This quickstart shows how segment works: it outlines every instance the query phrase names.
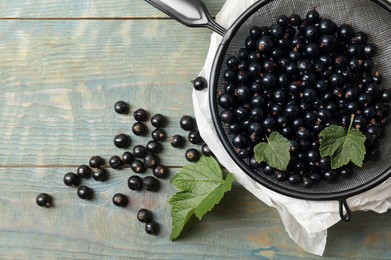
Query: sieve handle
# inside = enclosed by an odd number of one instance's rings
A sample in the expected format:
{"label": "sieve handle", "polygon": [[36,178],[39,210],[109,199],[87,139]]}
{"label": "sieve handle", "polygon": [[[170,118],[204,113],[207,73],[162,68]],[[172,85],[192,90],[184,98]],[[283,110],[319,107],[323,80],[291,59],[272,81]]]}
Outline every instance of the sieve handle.
{"label": "sieve handle", "polygon": [[[345,221],[349,221],[351,218],[351,212],[349,207],[346,201],[346,199],[341,199],[343,200],[339,200],[339,214],[342,220]],[[345,211],[346,213],[343,212]]]}
{"label": "sieve handle", "polygon": [[206,27],[210,29],[223,36],[227,30],[215,22],[211,17],[204,3],[200,0],[144,0],[161,11],[185,25],[189,27]]}

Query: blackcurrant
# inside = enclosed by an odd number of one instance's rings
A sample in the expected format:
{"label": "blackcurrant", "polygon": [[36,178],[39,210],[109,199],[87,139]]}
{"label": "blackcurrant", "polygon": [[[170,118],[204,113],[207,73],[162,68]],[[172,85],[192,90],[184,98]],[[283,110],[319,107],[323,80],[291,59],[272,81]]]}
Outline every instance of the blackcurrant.
{"label": "blackcurrant", "polygon": [[197,144],[201,142],[202,140],[199,130],[195,129],[194,129],[189,132],[188,137],[189,142],[193,144]]}
{"label": "blackcurrant", "polygon": [[76,174],[71,172],[69,172],[64,175],[63,181],[66,186],[77,186],[79,185],[81,181],[80,177]]}
{"label": "blackcurrant", "polygon": [[145,170],[145,166],[143,162],[139,160],[136,159],[131,162],[130,166],[133,172],[138,173],[143,173]]}
{"label": "blackcurrant", "polygon": [[154,141],[164,141],[166,137],[166,134],[164,130],[160,128],[157,128],[152,131],[151,136]]}
{"label": "blackcurrant", "polygon": [[116,169],[121,169],[123,165],[122,162],[122,161],[119,156],[112,156],[109,160],[109,166],[110,164],[111,168]]}
{"label": "blackcurrant", "polygon": [[122,155],[122,158],[121,159],[124,164],[130,165],[134,158],[133,154],[132,153],[127,151],[128,152],[124,152]]}
{"label": "blackcurrant", "polygon": [[121,114],[127,114],[129,111],[129,104],[123,101],[117,101],[114,106],[114,109],[116,113]]}
{"label": "blackcurrant", "polygon": [[201,150],[202,154],[205,156],[210,157],[208,156],[213,156],[213,153],[207,144],[206,143],[202,145]]}
{"label": "blackcurrant", "polygon": [[93,179],[97,181],[103,182],[107,180],[108,178],[108,173],[106,169],[102,168],[97,168],[99,169],[95,169],[92,174]]}
{"label": "blackcurrant", "polygon": [[190,162],[195,162],[199,160],[200,156],[199,152],[195,148],[192,148],[188,149],[185,153],[185,158]]}
{"label": "blackcurrant", "polygon": [[[86,165],[80,165],[77,169],[77,175],[81,178],[85,178],[87,179],[91,177],[91,172],[92,172],[90,167]],[[98,167],[100,167],[99,165]],[[91,163],[91,160],[90,161]]]}
{"label": "blackcurrant", "polygon": [[88,187],[83,185],[84,186],[80,186],[77,191],[77,194],[79,198],[87,200],[91,199],[93,194],[93,190],[92,189]]}
{"label": "blackcurrant", "polygon": [[150,176],[148,176],[143,178],[143,184],[144,188],[148,191],[158,191],[160,187],[160,181],[154,177]]}
{"label": "blackcurrant", "polygon": [[293,14],[289,16],[289,21],[290,25],[294,26],[298,26],[301,25],[302,21],[301,17],[299,17],[301,16],[297,14]]}
{"label": "blackcurrant", "polygon": [[99,156],[92,156],[89,161],[89,163],[90,167],[94,168],[98,168],[104,165],[104,160]]}
{"label": "blackcurrant", "polygon": [[162,150],[162,146],[159,142],[152,140],[148,142],[146,146],[146,150],[151,153],[160,153]]}
{"label": "blackcurrant", "polygon": [[166,123],[166,119],[164,115],[160,114],[157,114],[153,115],[151,119],[151,123],[153,126],[158,128],[159,127],[163,127]]}
{"label": "blackcurrant", "polygon": [[153,168],[153,175],[158,178],[167,178],[169,174],[169,172],[168,168],[162,165],[157,165],[157,166]]}
{"label": "blackcurrant", "polygon": [[133,156],[136,158],[141,158],[145,157],[146,153],[146,148],[144,146],[140,145],[137,145],[133,147]]}
{"label": "blackcurrant", "polygon": [[140,108],[136,110],[135,110],[133,115],[135,120],[139,122],[143,122],[147,121],[148,117],[148,113],[145,109],[141,108]]}
{"label": "blackcurrant", "polygon": [[136,190],[140,191],[142,188],[143,187],[142,180],[139,176],[135,175],[132,175],[134,176],[129,177],[128,181],[128,185],[129,189],[134,190]]}
{"label": "blackcurrant", "polygon": [[155,155],[151,153],[147,153],[144,158],[144,164],[146,168],[152,168],[156,166],[159,162],[159,158]]}
{"label": "blackcurrant", "polygon": [[36,204],[41,207],[51,207],[53,204],[53,200],[52,196],[46,193],[40,193],[36,198]]}
{"label": "blackcurrant", "polygon": [[137,218],[140,222],[144,222],[144,223],[152,221],[153,217],[152,212],[146,209],[140,209],[137,214]]}
{"label": "blackcurrant", "polygon": [[307,12],[306,17],[306,21],[311,24],[317,24],[319,22],[320,18],[320,14],[315,10],[311,10]]}
{"label": "blackcurrant", "polygon": [[118,193],[114,195],[112,199],[113,204],[119,207],[126,207],[128,203],[128,197],[125,195],[121,193]]}
{"label": "blackcurrant", "polygon": [[183,137],[180,135],[175,135],[171,137],[170,140],[171,145],[176,148],[180,148],[183,147],[185,142]]}
{"label": "blackcurrant", "polygon": [[149,222],[148,221],[145,225],[145,230],[147,234],[154,235],[158,234],[159,230],[159,226],[158,223],[157,223],[153,221]]}
{"label": "blackcurrant", "polygon": [[205,78],[201,76],[197,77],[194,81],[192,81],[193,86],[195,90],[202,90],[206,88],[207,86],[207,82]]}
{"label": "blackcurrant", "polygon": [[113,141],[115,146],[119,148],[125,148],[129,147],[130,143],[130,137],[127,135],[122,133],[117,135],[116,135]]}
{"label": "blackcurrant", "polygon": [[132,127],[132,131],[135,135],[140,136],[145,135],[147,132],[147,127],[144,123],[140,122],[135,122]]}
{"label": "blackcurrant", "polygon": [[195,121],[194,121],[193,117],[187,115],[183,116],[180,120],[180,125],[182,129],[186,131],[190,131],[190,130],[194,129],[195,125]]}

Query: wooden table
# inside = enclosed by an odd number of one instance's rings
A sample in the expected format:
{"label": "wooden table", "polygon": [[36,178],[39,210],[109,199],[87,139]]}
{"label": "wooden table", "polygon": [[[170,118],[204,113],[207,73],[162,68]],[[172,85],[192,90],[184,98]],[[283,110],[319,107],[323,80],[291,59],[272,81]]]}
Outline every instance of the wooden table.
{"label": "wooden table", "polygon": [[[166,259],[275,259],[316,258],[299,248],[288,236],[276,211],[260,202],[237,183],[217,207],[200,221],[192,219],[178,241],[170,242],[171,220],[167,200],[175,191],[167,179],[162,182],[162,189],[158,193],[130,191],[127,187],[127,178],[133,174],[130,169],[111,170],[108,182],[82,181],[95,190],[95,198],[90,201],[80,200],[76,195],[76,189],[63,185],[63,175],[88,162],[90,156],[99,155],[107,159],[114,155],[119,155],[124,151],[113,146],[113,136],[121,131],[130,134],[134,120],[131,115],[117,115],[112,107],[117,100],[129,101],[132,111],[141,107],[152,113],[163,113],[169,120],[166,129],[168,135],[187,134],[179,128],[179,118],[185,114],[193,114],[191,98],[192,87],[190,82],[201,69],[209,47],[210,31],[202,29],[189,29],[165,16],[141,0],[47,0],[41,1],[20,0],[16,1],[0,1],[0,81],[1,85],[0,106],[0,257],[6,259],[37,258],[74,258],[95,259],[99,258]],[[330,229],[325,256],[329,258],[391,259],[391,212],[379,215],[369,212],[356,212],[349,223],[339,223]],[[162,163],[171,167],[172,176],[185,164],[184,149],[173,149],[166,140],[161,158]],[[136,212],[143,207],[151,209],[162,230],[157,236],[146,235],[142,224],[136,220]],[[49,209],[37,207],[35,197],[42,192],[50,193],[54,198],[55,206]],[[130,205],[125,208],[115,207],[111,201],[113,194],[123,192],[130,197]],[[224,0],[205,0],[213,16],[221,7]],[[132,144],[145,144],[150,137],[137,137],[132,134]]]}

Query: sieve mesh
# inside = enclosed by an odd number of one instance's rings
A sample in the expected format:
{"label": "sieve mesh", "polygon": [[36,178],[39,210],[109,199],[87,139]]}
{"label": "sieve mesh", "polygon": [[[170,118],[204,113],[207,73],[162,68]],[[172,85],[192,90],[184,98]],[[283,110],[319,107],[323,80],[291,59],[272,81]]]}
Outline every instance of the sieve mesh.
{"label": "sieve mesh", "polygon": [[[388,87],[391,85],[391,44],[389,44],[391,37],[391,15],[388,11],[372,1],[364,0],[275,0],[268,3],[264,6],[254,11],[245,21],[240,24],[235,34],[231,37],[224,37],[223,44],[225,51],[220,52],[220,57],[217,55],[218,62],[217,69],[215,72],[217,77],[215,81],[217,85],[212,102],[217,103],[217,98],[216,93],[223,91],[223,74],[226,69],[226,60],[229,56],[237,54],[237,51],[244,46],[244,40],[248,33],[249,28],[255,25],[261,26],[265,25],[268,26],[275,22],[276,17],[282,14],[290,15],[296,13],[302,17],[315,6],[323,18],[330,18],[338,24],[349,23],[358,31],[363,31],[369,34],[369,40],[378,46],[378,53],[374,60],[378,69],[384,77],[382,87]],[[255,171],[248,167],[248,161],[244,161],[235,155],[234,148],[230,142],[232,138],[227,129],[224,125],[220,125],[221,133],[220,133],[225,141],[226,148],[231,151],[231,155],[236,162],[238,162],[245,172],[256,179],[262,179],[275,188],[287,191],[292,191],[298,194],[314,195],[311,199],[317,199],[316,195],[325,194],[329,194],[354,190],[372,181],[390,169],[391,161],[391,128],[387,127],[385,136],[380,143],[380,156],[379,160],[366,162],[362,168],[354,167],[354,177],[347,179],[340,178],[338,182],[333,184],[323,182],[310,188],[305,188],[300,185],[293,186],[287,182],[277,182],[274,177],[267,176],[260,170]],[[221,110],[217,108],[217,114]]]}

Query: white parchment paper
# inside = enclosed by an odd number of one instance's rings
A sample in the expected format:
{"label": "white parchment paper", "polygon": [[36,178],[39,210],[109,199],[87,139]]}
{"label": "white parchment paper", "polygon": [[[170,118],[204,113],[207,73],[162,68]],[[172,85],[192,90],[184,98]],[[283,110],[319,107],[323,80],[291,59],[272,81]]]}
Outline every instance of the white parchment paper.
{"label": "white parchment paper", "polygon": [[[264,203],[272,207],[276,208],[285,226],[288,235],[301,247],[308,252],[318,255],[322,255],[325,249],[327,238],[327,229],[333,225],[340,221],[339,210],[339,205],[337,201],[308,201],[291,198],[272,191],[258,184],[244,173],[232,160],[220,142],[217,133],[214,128],[209,107],[209,98],[208,89],[201,91],[193,91],[193,102],[196,119],[202,137],[209,146],[218,159],[229,171],[233,173],[237,181]],[[389,179],[376,187],[366,192],[348,199],[347,202],[352,211],[362,210],[365,211],[370,210],[380,213],[386,212],[391,206],[391,180]],[[235,21],[240,14],[257,0],[227,0],[215,20],[226,29]],[[209,80],[210,73],[214,57],[218,46],[222,39],[220,35],[213,33],[211,37],[211,41],[209,51],[205,63],[200,75]]]}

